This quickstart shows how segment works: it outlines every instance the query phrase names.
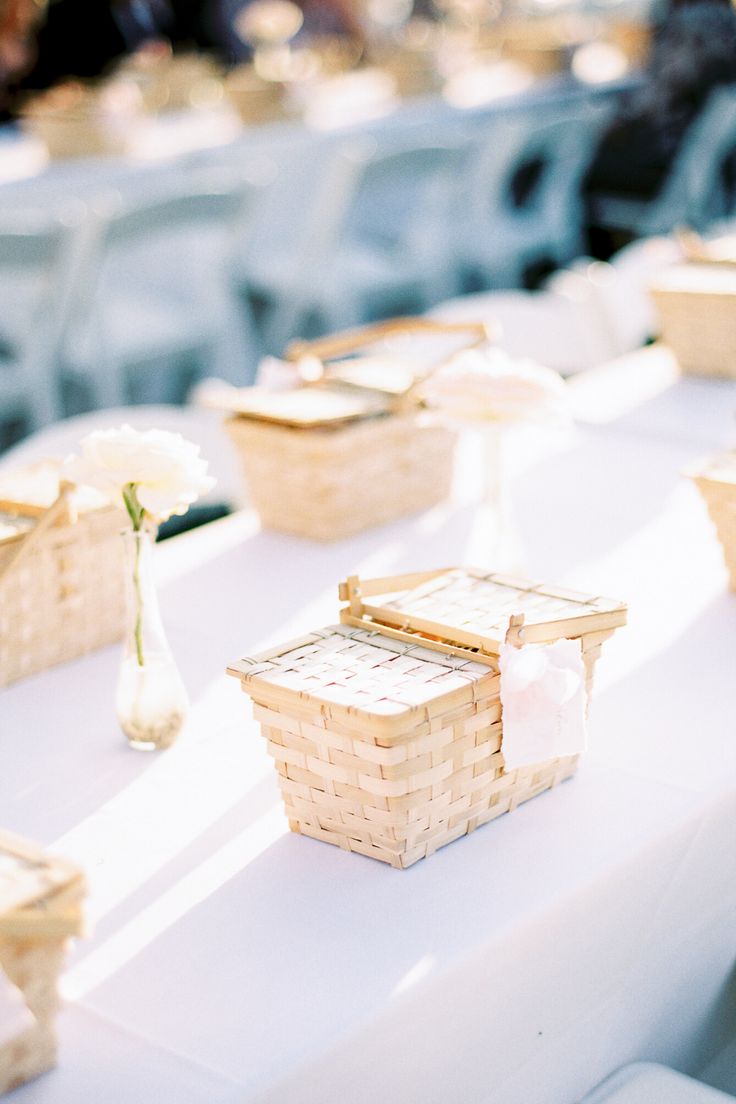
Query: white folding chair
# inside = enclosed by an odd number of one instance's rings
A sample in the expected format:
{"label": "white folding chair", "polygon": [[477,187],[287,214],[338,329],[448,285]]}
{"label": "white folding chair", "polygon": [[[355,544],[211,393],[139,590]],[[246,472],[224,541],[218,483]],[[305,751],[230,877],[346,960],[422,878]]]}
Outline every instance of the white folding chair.
{"label": "white folding chair", "polygon": [[68,277],[73,238],[77,229],[73,220],[45,216],[41,213],[17,211],[13,213],[6,212],[0,219],[0,292],[4,307],[0,315],[0,421],[20,419],[29,431],[54,420],[60,413],[60,398],[56,373],[64,310],[64,290]]}
{"label": "white folding chair", "polygon": [[304,230],[290,249],[251,256],[242,270],[242,287],[263,317],[264,342],[270,352],[279,354],[294,337],[337,330],[371,319],[429,306],[451,292],[455,281],[450,282],[452,253],[450,215],[461,163],[466,155],[463,147],[428,145],[378,149],[375,142],[341,150],[331,163],[303,221]]}
{"label": "white folding chair", "polygon": [[534,112],[513,113],[500,119],[490,132],[482,150],[468,168],[468,190],[462,204],[463,232],[458,236],[457,259],[467,284],[508,289],[523,286],[525,274],[533,264],[543,261],[557,268],[581,253],[584,216],[580,183],[596,147],[597,139],[611,108],[605,103],[588,103],[582,110],[565,105],[563,114],[552,119],[547,108],[536,106]]}
{"label": "white folding chair", "polygon": [[513,355],[530,358],[566,374],[592,367],[639,348],[657,332],[657,321],[648,286],[658,273],[681,258],[683,252],[673,238],[657,237],[631,243],[614,255],[608,264],[583,256],[549,277],[538,291],[502,290],[462,296],[439,305],[431,314],[444,321],[483,321],[496,331],[496,342]]}
{"label": "white folding chair", "polygon": [[591,198],[589,217],[592,225],[629,232],[638,237],[669,233],[680,224],[703,229],[712,221],[726,214],[733,205],[724,192],[722,171],[728,156],[736,151],[736,91],[732,88],[720,88],[712,93],[699,116],[691,125],[686,133],[659,194],[653,199],[631,199],[602,194]]}
{"label": "white folding chair", "polygon": [[94,201],[86,257],[80,267],[68,321],[62,368],[65,377],[83,385],[95,407],[124,405],[139,386],[138,398],[181,398],[184,384],[203,375],[217,375],[235,384],[246,384],[253,375],[258,355],[255,333],[246,309],[237,297],[232,280],[232,250],[239,244],[254,204],[257,187],[242,180],[198,188],[195,182],[182,189],[136,202],[113,193]]}

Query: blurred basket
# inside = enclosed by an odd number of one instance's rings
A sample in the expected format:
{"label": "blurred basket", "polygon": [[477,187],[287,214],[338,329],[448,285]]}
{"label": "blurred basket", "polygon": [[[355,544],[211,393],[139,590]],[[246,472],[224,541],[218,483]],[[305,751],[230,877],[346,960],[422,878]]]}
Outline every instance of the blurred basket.
{"label": "blurred basket", "polygon": [[273,122],[286,118],[288,114],[284,84],[278,82],[265,80],[258,75],[252,65],[242,65],[232,70],[224,80],[225,94],[236,109],[243,123],[247,125]]}
{"label": "blurred basket", "polygon": [[24,130],[45,144],[51,158],[61,159],[105,155],[122,155],[128,152],[134,140],[134,132],[141,119],[141,106],[137,90],[120,82],[111,81],[96,87],[73,84],[58,87],[36,97],[24,109],[22,124]]}
{"label": "blurred basket", "polygon": [[713,263],[675,265],[660,274],[650,290],[659,317],[661,337],[672,349],[682,370],[687,374],[736,378],[736,264],[721,261]]}
{"label": "blurred basket", "polygon": [[127,136],[106,126],[104,120],[90,112],[77,114],[56,112],[43,113],[39,111],[25,116],[23,120],[23,129],[45,145],[51,159],[62,159],[106,155],[122,155],[127,152],[129,145]]}
{"label": "blurred basket", "polygon": [[726,565],[729,572],[731,590],[736,591],[736,451],[730,451],[711,458],[698,468],[689,472],[705,500],[710,517],[716,529],[718,537],[723,549]]}
{"label": "blurred basket", "polygon": [[639,20],[614,18],[606,28],[606,38],[619,48],[627,59],[632,67],[641,68],[645,65],[650,55],[652,42],[652,29],[648,22]]}
{"label": "blurred basket", "polygon": [[[319,540],[336,540],[433,506],[449,496],[453,475],[456,433],[409,398],[416,375],[402,364],[369,357],[342,360],[328,367],[320,384],[272,394],[253,389],[241,393],[226,426],[239,452],[249,490],[263,526]],[[461,338],[465,348],[487,338],[484,325],[434,323],[427,320],[398,320],[309,343],[297,343],[288,351],[291,359],[327,360],[388,339]],[[387,371],[402,379],[396,390],[386,378]]]}
{"label": "blurred basket", "polygon": [[0,969],[21,992],[30,1016],[30,1024],[9,1040],[0,1044],[0,1093],[12,1090],[55,1065],[57,1052],[55,1020],[59,1004],[57,985],[69,938],[81,933],[81,906],[85,884],[79,870],[62,860],[48,856],[37,846],[5,832],[0,832]]}
{"label": "blurred basket", "polygon": [[211,106],[222,98],[222,70],[211,56],[204,54],[179,54],[161,57],[148,57],[144,54],[129,59],[118,71],[121,76],[127,76],[138,86],[145,110],[150,112],[167,111],[181,111],[202,106]]}
{"label": "blurred basket", "polygon": [[499,21],[497,25],[484,29],[479,39],[479,50],[481,54],[495,53],[522,66],[539,78],[566,71],[569,67],[572,52],[581,39],[578,32],[565,21],[554,17],[543,19],[518,21],[512,19]]}
{"label": "blurred basket", "polygon": [[124,553],[120,532],[125,523],[122,511],[106,503],[93,492],[60,483],[58,465],[47,462],[0,478],[0,686],[122,638],[125,614],[123,587]]}
{"label": "blurred basket", "polygon": [[254,657],[242,659],[228,668],[256,704],[254,711],[277,767],[282,795],[292,830],[403,869],[574,774],[578,756],[562,757],[506,772],[503,757],[503,730],[498,657],[502,642],[514,633],[526,643],[579,638],[590,692],[594,667],[603,643],[627,618],[624,604],[501,576],[461,568],[368,581],[353,577],[340,587],[341,623]]}
{"label": "blurred basket", "polygon": [[425,34],[417,34],[405,33],[404,38],[379,55],[376,60],[378,65],[392,76],[396,83],[397,90],[400,96],[407,97],[438,91],[442,84],[442,76],[438,68],[438,57],[442,48],[440,36],[429,28]]}

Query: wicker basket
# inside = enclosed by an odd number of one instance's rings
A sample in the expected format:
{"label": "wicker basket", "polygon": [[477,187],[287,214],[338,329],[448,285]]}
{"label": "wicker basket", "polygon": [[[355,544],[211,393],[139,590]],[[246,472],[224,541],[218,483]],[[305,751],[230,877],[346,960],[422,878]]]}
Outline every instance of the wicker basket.
{"label": "wicker basket", "polygon": [[125,620],[124,553],[120,532],[125,522],[122,511],[104,503],[97,495],[59,482],[59,466],[51,463],[36,466],[0,479],[0,686],[122,638]]}
{"label": "wicker basket", "polygon": [[[581,640],[589,690],[602,643],[627,619],[625,605],[510,578],[466,570],[445,571],[364,582],[354,577],[341,586],[341,623],[260,655],[237,662],[229,669],[252,699],[275,763],[291,829],[403,869],[573,774],[576,755],[505,772],[502,750],[503,735],[498,654],[510,620],[524,643],[549,642],[565,637]],[[363,604],[370,596],[383,605]]]}
{"label": "wicker basket", "polygon": [[126,60],[117,71],[117,76],[133,83],[138,88],[144,109],[149,112],[170,111],[181,111],[217,103],[222,97],[222,73],[219,65],[209,55],[192,53],[152,59],[142,56],[134,56]]}
{"label": "wicker basket", "polygon": [[80,872],[68,863],[48,856],[36,846],[0,831],[0,968],[21,992],[35,1022],[20,1034],[0,1046],[0,1093],[13,1089],[52,1067],[56,1061],[57,1047],[55,1019],[59,1003],[56,983],[63,965],[68,938],[81,933],[81,903],[84,893],[84,883]]}
{"label": "wicker basket", "polygon": [[416,96],[435,92],[441,88],[442,80],[437,65],[437,42],[430,41],[424,46],[408,46],[393,49],[378,59],[380,68],[394,80],[398,94],[403,98]]}
{"label": "wicker basket", "polygon": [[22,125],[25,131],[44,143],[51,158],[60,159],[106,155],[123,155],[129,152],[135,130],[141,119],[140,105],[134,89],[125,89],[119,82],[111,81],[96,85],[72,83],[58,86],[38,95],[28,103],[23,112]]}
{"label": "wicker basket", "polygon": [[[235,414],[226,424],[239,453],[250,493],[264,527],[323,541],[339,539],[436,505],[450,495],[457,433],[409,398],[418,376],[401,364],[394,365],[400,384],[386,383],[386,359],[357,357],[326,365],[324,378],[315,386],[271,394],[252,389],[233,406]],[[483,324],[444,324],[421,320],[397,320],[366,329],[291,347],[288,354],[293,361],[308,357],[326,362],[385,340],[437,338],[440,342],[448,338],[466,348],[488,339]]]}
{"label": "wicker basket", "polygon": [[259,77],[252,65],[242,65],[231,71],[225,79],[224,88],[227,97],[237,111],[244,125],[261,124],[282,120],[288,116],[288,107],[284,85],[279,82],[267,81]]}
{"label": "wicker basket", "polygon": [[694,480],[705,500],[709,514],[715,526],[723,551],[730,578],[730,588],[736,592],[736,451],[731,451],[712,458],[696,470],[689,473]]}
{"label": "wicker basket", "polygon": [[538,77],[544,77],[567,70],[573,49],[580,44],[581,39],[568,24],[556,17],[531,20],[505,19],[482,31],[479,40],[479,50],[490,60],[496,55],[522,66]]}
{"label": "wicker basket", "polygon": [[688,374],[736,378],[736,265],[723,263],[675,265],[659,276],[650,290],[659,316],[662,338],[672,349],[683,371]]}

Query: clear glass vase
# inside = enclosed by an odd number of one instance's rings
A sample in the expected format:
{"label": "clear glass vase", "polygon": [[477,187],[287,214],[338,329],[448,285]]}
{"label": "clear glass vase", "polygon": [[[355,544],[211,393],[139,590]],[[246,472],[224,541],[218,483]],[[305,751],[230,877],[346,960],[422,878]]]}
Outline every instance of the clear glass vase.
{"label": "clear glass vase", "polygon": [[525,569],[522,537],[517,524],[510,493],[507,457],[509,427],[502,422],[488,421],[478,425],[483,468],[483,487],[481,509],[481,517],[484,530],[484,543],[487,563],[495,571],[513,573],[523,573]]}
{"label": "clear glass vase", "polygon": [[162,625],[152,568],[152,534],[143,528],[122,533],[126,546],[126,565],[127,621],[124,651],[117,684],[115,705],[118,721],[131,746],[143,750],[166,749],[175,741],[185,720],[188,708],[187,693],[169,647]]}

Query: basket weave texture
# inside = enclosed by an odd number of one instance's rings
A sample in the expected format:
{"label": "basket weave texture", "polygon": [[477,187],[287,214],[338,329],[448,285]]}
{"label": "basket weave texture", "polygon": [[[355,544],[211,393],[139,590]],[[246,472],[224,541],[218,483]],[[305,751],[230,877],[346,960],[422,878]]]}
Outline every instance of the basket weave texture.
{"label": "basket weave texture", "polygon": [[736,592],[736,450],[718,455],[711,459],[692,475],[706,503],[710,517],[714,524],[722,547],[729,576],[730,589]]}
{"label": "basket weave texture", "polygon": [[732,378],[736,378],[736,265],[689,264],[674,266],[662,275],[650,290],[659,316],[662,340],[671,347],[683,371],[687,374]]}
{"label": "basket weave texture", "polygon": [[[403,869],[574,774],[577,755],[505,772],[502,750],[503,729],[498,660],[491,650],[481,651],[475,638],[493,649],[493,634],[511,612],[529,614],[528,631],[531,639],[580,638],[589,689],[603,641],[625,620],[625,608],[618,603],[567,596],[495,576],[454,571],[432,575],[381,609],[397,625],[375,623],[357,595],[361,583],[349,581],[341,590],[358,612],[342,611],[342,622],[275,650],[234,664],[230,669],[256,704],[254,711],[275,763],[291,829]],[[442,638],[425,636],[417,625],[429,617],[448,617],[455,625],[461,608],[463,624]],[[494,611],[486,604],[494,593],[498,604]],[[422,617],[414,618],[415,598]]]}
{"label": "basket weave texture", "polygon": [[239,453],[247,484],[264,527],[322,541],[341,539],[364,530],[428,508],[446,499],[451,489],[456,438],[455,432],[420,413],[373,418],[330,428],[301,428],[255,422],[244,418],[229,419],[226,424]]}
{"label": "basket weave texture", "polygon": [[[478,348],[490,339],[485,323],[441,323],[427,318],[397,318],[313,340],[295,342],[287,349],[287,359],[319,363],[324,376],[316,387],[305,386],[264,400],[263,393],[251,388],[251,398],[239,399],[231,408],[238,415],[226,423],[243,463],[244,475],[263,526],[322,541],[344,538],[377,525],[432,507],[450,495],[457,433],[420,407],[415,385],[464,350]],[[261,396],[254,405],[252,392]]]}
{"label": "basket weave texture", "polygon": [[19,988],[36,1022],[15,1038],[0,1045],[0,1093],[10,1091],[53,1066],[57,1055],[55,1019],[59,1004],[57,981],[64,962],[69,937],[81,931],[81,903],[84,893],[84,884],[80,872],[68,863],[45,855],[39,848],[7,833],[0,833],[0,966],[11,982]]}
{"label": "basket weave texture", "polygon": [[10,497],[7,482],[0,483],[0,509],[8,511],[8,517],[32,519],[32,527],[0,540],[0,687],[4,685],[122,638],[125,618],[124,573],[124,549],[120,534],[124,521],[122,511],[104,504],[77,510],[71,488],[59,489],[58,476],[54,476],[54,492],[39,504],[38,500],[25,501],[22,494]]}

